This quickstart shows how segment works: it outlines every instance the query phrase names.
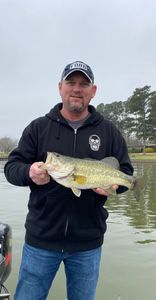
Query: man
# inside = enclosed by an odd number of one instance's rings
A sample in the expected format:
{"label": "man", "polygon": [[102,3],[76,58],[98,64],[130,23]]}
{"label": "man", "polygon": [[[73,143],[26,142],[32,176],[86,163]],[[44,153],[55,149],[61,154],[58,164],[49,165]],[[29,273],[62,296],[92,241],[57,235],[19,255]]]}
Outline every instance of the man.
{"label": "man", "polygon": [[[29,211],[26,220],[26,233],[18,284],[15,295],[15,300],[45,300],[54,278],[61,262],[64,262],[67,284],[67,300],[94,300],[98,278],[101,253],[101,248],[106,227],[107,211],[103,206],[108,196],[108,192],[99,188],[92,190],[83,190],[80,198],[76,197],[71,190],[60,185],[50,178],[46,170],[40,168],[46,158],[47,152],[56,152],[73,157],[100,159],[109,156],[115,156],[119,161],[121,170],[126,173],[132,175],[133,169],[130,163],[125,142],[121,134],[113,124],[105,119],[89,104],[96,92],[96,87],[92,70],[88,65],[79,61],[66,65],[58,88],[63,102],[56,105],[48,114],[33,121],[26,128],[23,133],[18,146],[10,155],[5,167],[5,175],[9,182],[15,185],[30,187],[30,196],[28,205]],[[117,189],[117,193],[124,192],[126,188],[115,185],[111,188]]]}

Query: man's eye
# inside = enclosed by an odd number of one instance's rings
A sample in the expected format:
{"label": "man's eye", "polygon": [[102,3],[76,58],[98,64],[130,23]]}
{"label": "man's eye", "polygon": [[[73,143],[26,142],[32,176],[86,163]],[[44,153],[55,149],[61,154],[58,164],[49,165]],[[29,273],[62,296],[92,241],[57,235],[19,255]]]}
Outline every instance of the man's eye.
{"label": "man's eye", "polygon": [[87,82],[83,82],[82,84],[81,82],[81,86],[86,87],[87,87],[91,84]]}
{"label": "man's eye", "polygon": [[67,81],[67,84],[70,85],[74,85],[76,83],[73,81]]}

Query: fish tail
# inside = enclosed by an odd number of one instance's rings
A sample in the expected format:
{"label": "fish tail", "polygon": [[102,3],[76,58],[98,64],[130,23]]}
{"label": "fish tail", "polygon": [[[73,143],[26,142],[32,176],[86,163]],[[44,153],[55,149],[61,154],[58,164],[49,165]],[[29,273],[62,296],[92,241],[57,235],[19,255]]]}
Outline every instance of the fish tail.
{"label": "fish tail", "polygon": [[141,200],[141,199],[143,196],[145,185],[144,179],[142,177],[138,178],[136,178],[134,177],[133,185],[132,190],[133,188],[133,194],[135,198],[137,201]]}

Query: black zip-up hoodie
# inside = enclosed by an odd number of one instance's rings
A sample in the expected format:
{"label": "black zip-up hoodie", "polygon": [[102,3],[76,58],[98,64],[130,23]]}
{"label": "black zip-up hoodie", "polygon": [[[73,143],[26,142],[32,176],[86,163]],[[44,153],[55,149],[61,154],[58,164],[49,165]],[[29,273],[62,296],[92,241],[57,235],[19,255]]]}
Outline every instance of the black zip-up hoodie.
{"label": "black zip-up hoodie", "polygon": [[[122,136],[115,126],[110,121],[106,120],[97,112],[93,106],[89,105],[90,116],[78,130],[74,131],[60,113],[61,103],[55,106],[48,114],[33,121],[25,128],[17,148],[11,152],[4,169],[7,180],[14,185],[30,187],[30,196],[28,206],[29,211],[27,216],[25,225],[26,229],[26,235],[25,239],[27,243],[33,246],[48,249],[70,251],[79,251],[92,249],[102,245],[104,234],[106,230],[106,220],[108,216],[108,212],[103,206],[107,198],[98,194],[91,190],[83,190],[80,197],[76,197],[71,190],[60,185],[51,179],[49,183],[44,185],[37,185],[29,178],[29,169],[32,163],[39,161],[45,161],[47,152],[55,152],[73,157],[102,159],[109,156],[115,156],[119,161],[121,170],[127,174],[132,175],[133,169],[128,156],[126,144]],[[123,192],[127,189],[120,186],[117,193]]]}

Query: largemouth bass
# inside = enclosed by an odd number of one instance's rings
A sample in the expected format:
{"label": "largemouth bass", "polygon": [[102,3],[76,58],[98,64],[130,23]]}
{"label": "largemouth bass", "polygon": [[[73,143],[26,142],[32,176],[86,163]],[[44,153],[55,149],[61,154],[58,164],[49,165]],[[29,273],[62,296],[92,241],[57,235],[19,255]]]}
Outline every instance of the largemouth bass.
{"label": "largemouth bass", "polygon": [[119,170],[119,163],[117,159],[113,157],[108,157],[101,160],[89,159],[84,159],[74,158],[56,153],[52,152],[47,152],[47,158],[45,162],[41,167],[42,169],[46,169],[51,177],[57,182],[62,185],[66,187],[71,189],[75,195],[79,197],[81,194],[81,190],[85,189],[102,188],[112,194],[117,193],[111,189],[112,185],[121,185],[126,187],[129,189],[133,189],[136,181],[135,177],[126,174]]}

